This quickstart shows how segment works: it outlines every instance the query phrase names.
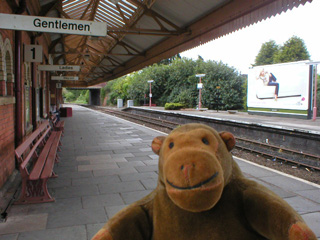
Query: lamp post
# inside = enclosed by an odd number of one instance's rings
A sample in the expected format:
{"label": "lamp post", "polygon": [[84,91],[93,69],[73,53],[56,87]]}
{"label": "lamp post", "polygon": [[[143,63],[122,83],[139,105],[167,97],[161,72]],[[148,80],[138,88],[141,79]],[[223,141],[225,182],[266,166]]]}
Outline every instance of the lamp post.
{"label": "lamp post", "polygon": [[317,66],[316,64],[314,68],[315,76],[314,92],[314,97],[313,112],[313,119],[311,120],[315,121],[317,116]]}
{"label": "lamp post", "polygon": [[204,78],[205,74],[196,74],[196,77],[199,77],[199,84],[198,82],[197,87],[199,90],[199,101],[198,108],[200,111],[201,107],[201,90],[203,86],[202,82],[201,81],[203,76]]}
{"label": "lamp post", "polygon": [[150,86],[149,100],[149,107],[151,107],[152,99],[151,85],[152,82],[154,82],[154,80],[148,80],[148,82]]}

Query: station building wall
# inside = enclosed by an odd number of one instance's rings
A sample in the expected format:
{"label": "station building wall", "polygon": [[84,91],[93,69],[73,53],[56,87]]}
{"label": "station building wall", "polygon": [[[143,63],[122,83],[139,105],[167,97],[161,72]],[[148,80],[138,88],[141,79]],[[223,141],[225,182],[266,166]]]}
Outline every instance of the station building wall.
{"label": "station building wall", "polygon": [[[15,169],[15,164],[14,149],[15,145],[14,141],[15,133],[14,119],[15,104],[14,89],[13,56],[13,31],[5,30],[0,30],[0,188],[6,181]],[[0,12],[11,13],[9,6],[3,1],[1,1],[0,8]]]}
{"label": "station building wall", "polygon": [[[50,107],[49,103],[51,99],[51,104],[56,104],[57,98],[50,99],[50,92],[54,93],[54,97],[60,91],[50,84],[50,73],[42,71],[37,71],[37,64],[48,64],[48,52],[50,41],[45,34],[35,36],[29,32],[21,31],[21,49],[20,64],[15,57],[16,50],[15,47],[16,36],[15,31],[11,30],[0,29],[0,190],[17,167],[14,152],[15,148],[29,135],[35,130],[43,119],[49,116]],[[23,53],[24,45],[37,44],[43,46],[43,63],[36,63],[24,62]],[[12,14],[13,10],[9,6],[6,1],[1,1],[0,8],[0,12]],[[21,74],[21,79],[17,82],[15,70],[17,65],[21,66],[20,70]],[[32,15],[37,15],[37,6],[29,5],[28,7]],[[17,94],[19,94],[21,101],[21,108],[17,110]],[[17,115],[22,119],[17,122]],[[17,129],[21,129],[21,133],[17,133]],[[19,92],[17,90],[17,84],[20,82],[18,86]],[[18,122],[20,122],[20,126],[17,126]]]}

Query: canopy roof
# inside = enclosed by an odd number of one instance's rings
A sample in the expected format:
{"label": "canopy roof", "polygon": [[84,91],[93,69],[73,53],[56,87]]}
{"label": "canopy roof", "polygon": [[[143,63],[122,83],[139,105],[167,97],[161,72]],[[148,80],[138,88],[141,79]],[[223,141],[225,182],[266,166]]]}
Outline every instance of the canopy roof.
{"label": "canopy roof", "polygon": [[81,72],[62,73],[71,76],[78,76],[80,81],[63,81],[63,87],[87,87],[114,79],[152,64],[181,52],[195,47],[252,24],[313,0],[173,0],[47,0],[31,0],[32,4],[38,4],[39,12],[34,15],[43,16],[87,20],[107,23],[107,37],[96,37],[76,35],[50,34],[51,42],[49,52],[53,57],[53,64],[81,65]]}

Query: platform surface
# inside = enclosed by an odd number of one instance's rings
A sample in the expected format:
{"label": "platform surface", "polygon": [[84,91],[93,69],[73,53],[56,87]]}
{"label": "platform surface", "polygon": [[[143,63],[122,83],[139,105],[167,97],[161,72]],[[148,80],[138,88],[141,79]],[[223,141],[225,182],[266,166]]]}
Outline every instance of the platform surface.
{"label": "platform surface", "polygon": [[[65,132],[61,143],[63,143],[60,162],[55,168],[58,178],[49,180],[49,191],[57,201],[52,203],[21,205],[13,205],[8,212],[8,220],[4,223],[0,223],[0,240],[35,240],[90,239],[104,224],[108,219],[125,206],[143,197],[154,189],[157,182],[158,158],[152,151],[150,145],[154,137],[162,134],[156,131],[107,115],[78,106],[73,106],[73,118],[64,118],[65,124]],[[296,179],[242,160],[236,159],[246,176],[268,187],[283,198],[298,211],[320,239],[320,186]]]}

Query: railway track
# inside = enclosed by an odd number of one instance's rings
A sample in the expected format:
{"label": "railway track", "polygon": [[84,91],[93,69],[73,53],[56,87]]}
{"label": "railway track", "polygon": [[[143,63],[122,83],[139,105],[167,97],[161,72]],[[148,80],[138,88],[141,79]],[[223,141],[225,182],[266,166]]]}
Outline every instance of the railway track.
{"label": "railway track", "polygon": [[[312,171],[320,171],[320,156],[315,155],[306,153],[284,148],[277,146],[248,139],[236,137],[236,148],[242,151],[246,151],[269,158],[273,161],[278,161],[297,166],[306,168]],[[84,106],[94,110],[119,117],[131,121],[141,124],[145,125],[151,128],[155,128],[164,132],[168,133],[175,128],[181,124],[165,120],[158,118],[154,118],[130,113],[112,109],[110,108],[94,106]]]}

